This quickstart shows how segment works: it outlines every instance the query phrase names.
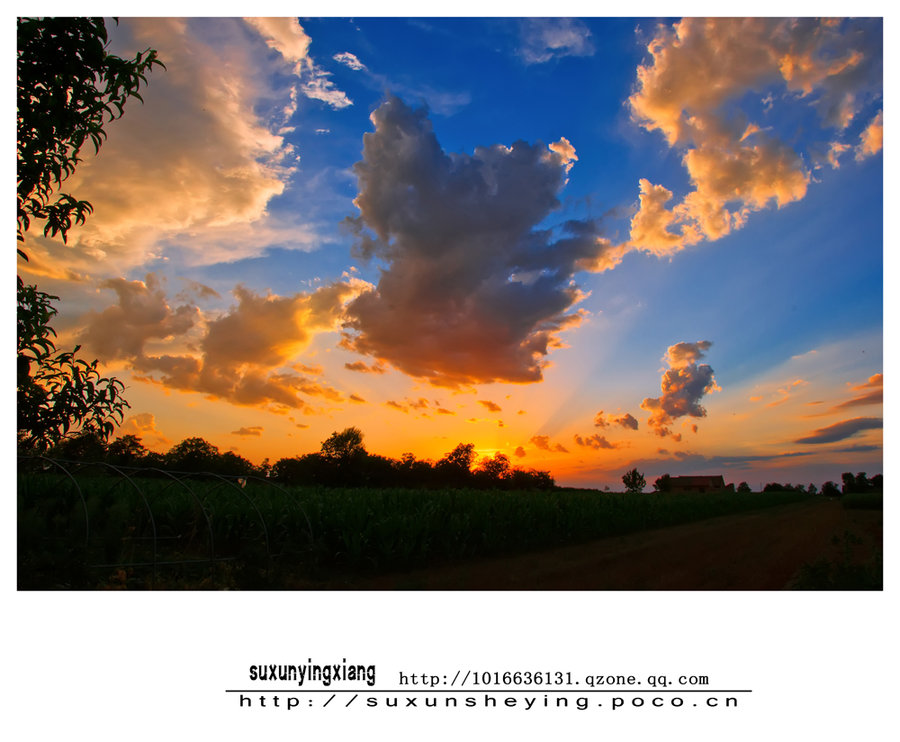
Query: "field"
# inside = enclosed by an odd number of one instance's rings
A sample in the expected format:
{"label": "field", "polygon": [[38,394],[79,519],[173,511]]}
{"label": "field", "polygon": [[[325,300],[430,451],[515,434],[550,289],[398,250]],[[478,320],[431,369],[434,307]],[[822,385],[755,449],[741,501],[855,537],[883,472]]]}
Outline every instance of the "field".
{"label": "field", "polygon": [[151,588],[156,589],[211,588],[273,589],[364,585],[381,575],[419,570],[438,570],[449,564],[537,552],[800,502],[825,500],[792,492],[695,494],[617,494],[589,490],[513,491],[285,488],[269,481],[139,472],[72,473],[49,469],[18,475],[19,589]]}

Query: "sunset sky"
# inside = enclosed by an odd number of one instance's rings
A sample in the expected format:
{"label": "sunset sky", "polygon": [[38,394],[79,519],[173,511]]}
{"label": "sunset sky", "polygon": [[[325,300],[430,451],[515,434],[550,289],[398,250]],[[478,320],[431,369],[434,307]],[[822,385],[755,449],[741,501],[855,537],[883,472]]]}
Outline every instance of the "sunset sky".
{"label": "sunset sky", "polygon": [[195,434],[257,462],[313,452],[332,431],[358,426],[371,453],[436,459],[470,441],[482,457],[504,452],[516,466],[549,470],[560,485],[621,487],[621,474],[636,465],[650,483],[661,474],[723,474],[726,481],[821,483],[846,471],[882,472],[883,283],[882,24],[880,20],[717,19],[141,19],[109,24],[114,52],[124,56],[155,47],[167,68],[154,70],[140,102],[130,101],[97,157],[88,154],[64,190],[92,202],[95,212],[62,243],[29,234],[23,278],[60,297],[60,346],[77,344],[125,383],[131,408],[121,429],[159,452]]}

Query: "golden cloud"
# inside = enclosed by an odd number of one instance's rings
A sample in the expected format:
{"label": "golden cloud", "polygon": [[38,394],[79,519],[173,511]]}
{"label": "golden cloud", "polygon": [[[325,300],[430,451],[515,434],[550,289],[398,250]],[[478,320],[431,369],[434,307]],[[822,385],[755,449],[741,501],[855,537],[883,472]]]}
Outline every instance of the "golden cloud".
{"label": "golden cloud", "polygon": [[[747,93],[769,90],[766,112],[786,99],[805,99],[817,110],[822,127],[844,129],[853,122],[866,102],[881,95],[880,24],[863,21],[829,21],[752,18],[687,18],[671,26],[660,26],[648,45],[649,61],[638,67],[636,89],[628,101],[633,120],[649,131],[661,132],[669,146],[680,150],[693,189],[671,207],[665,207],[674,195],[666,188],[641,179],[638,211],[633,218],[627,249],[640,249],[660,255],[673,252],[704,239],[714,241],[743,226],[750,215],[773,204],[779,207],[804,198],[811,178],[801,155],[771,133],[771,129],[749,119],[751,109],[745,106]],[[863,134],[857,153],[858,158],[881,150],[881,121],[880,114]],[[834,142],[826,157],[834,168],[846,146]],[[771,95],[779,87],[786,93],[780,100]]]}
{"label": "golden cloud", "polygon": [[84,225],[69,234],[69,249],[59,241],[35,237],[29,251],[39,263],[84,274],[124,272],[160,256],[158,245],[163,239],[191,235],[182,243],[187,263],[206,263],[258,254],[273,241],[306,248],[313,237],[296,224],[277,225],[266,217],[270,199],[282,193],[295,165],[295,155],[281,136],[258,113],[261,101],[288,94],[267,88],[259,71],[273,65],[264,41],[249,33],[240,19],[212,18],[193,19],[123,18],[110,32],[114,52],[128,56],[148,47],[157,49],[167,68],[155,68],[141,94],[145,102],[130,101],[123,117],[107,126],[107,137],[97,157],[86,157],[66,184],[66,189],[91,202],[95,211]]}
{"label": "golden cloud", "polygon": [[[292,408],[305,408],[304,397],[320,397],[333,401],[344,401],[341,392],[295,371],[306,367],[290,363],[306,347],[316,333],[334,330],[340,325],[344,305],[368,285],[356,279],[323,287],[311,293],[302,293],[287,297],[257,294],[241,286],[233,290],[238,304],[222,316],[200,320],[200,312],[196,307],[186,305],[173,310],[169,308],[163,292],[151,275],[146,282],[117,280],[104,284],[118,293],[119,303],[99,313],[89,313],[82,339],[104,360],[123,358],[129,361],[137,379],[157,383],[168,388],[201,393],[240,405],[272,404]],[[185,346],[184,333],[202,325],[202,334],[195,342],[197,352],[152,353],[145,347],[149,339],[167,341],[170,346]]]}

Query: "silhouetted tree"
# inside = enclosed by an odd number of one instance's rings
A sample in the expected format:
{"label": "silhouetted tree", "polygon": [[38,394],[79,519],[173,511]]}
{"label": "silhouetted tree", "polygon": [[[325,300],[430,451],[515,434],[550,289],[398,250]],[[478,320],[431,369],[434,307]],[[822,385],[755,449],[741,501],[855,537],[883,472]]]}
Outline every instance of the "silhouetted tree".
{"label": "silhouetted tree", "polygon": [[199,437],[190,437],[172,447],[165,455],[165,460],[167,467],[176,470],[191,472],[214,471],[219,454],[219,448]]}
{"label": "silhouetted tree", "polygon": [[338,462],[346,462],[365,453],[363,445],[363,434],[357,427],[349,427],[340,432],[334,432],[321,445],[321,455],[326,459]]}
{"label": "silhouetted tree", "polygon": [[[132,97],[140,99],[139,88],[154,65],[161,65],[154,50],[143,51],[130,61],[108,54],[106,25],[102,18],[18,18],[17,19],[17,237],[19,258],[28,259],[21,246],[33,221],[42,221],[44,236],[60,235],[65,243],[71,224],[83,223],[92,209],[90,203],[59,192],[62,183],[75,171],[83,145],[89,140],[97,152],[106,136],[104,125],[123,114],[125,102]],[[59,298],[26,284],[17,275],[18,323],[17,366],[17,439],[21,448],[42,451],[78,432],[93,433],[105,442],[129,405],[122,397],[123,385],[118,380],[100,377],[96,364],[77,357],[80,346],[71,351],[57,350],[50,321],[58,312],[51,303]]]}
{"label": "silhouetted tree", "polygon": [[853,474],[849,472],[842,473],[842,493],[845,494],[854,493],[856,486],[856,479]]}
{"label": "silhouetted tree", "polygon": [[213,459],[211,471],[217,474],[233,476],[246,476],[255,473],[255,468],[252,463],[248,460],[230,451],[221,454]]}
{"label": "silhouetted tree", "polygon": [[25,450],[44,451],[69,436],[81,433],[93,433],[105,441],[123,417],[128,404],[121,396],[124,386],[119,380],[102,378],[97,370],[98,361],[89,362],[77,357],[80,346],[71,351],[60,351],[55,344],[56,331],[49,324],[58,312],[51,302],[58,298],[26,285],[18,278],[17,337],[17,438],[19,447]]}
{"label": "silhouetted tree", "polygon": [[469,443],[458,445],[435,465],[436,473],[444,486],[468,486],[471,476],[471,467],[475,457],[474,444]]}
{"label": "silhouetted tree", "polygon": [[475,457],[474,444],[469,443],[467,444],[459,444],[438,463],[447,464],[466,471],[470,470]]}
{"label": "silhouetted tree", "polygon": [[284,458],[277,461],[272,468],[272,477],[280,483],[291,485],[305,485],[318,484],[321,477],[321,472],[324,463],[322,457],[318,454],[309,454],[304,456]]}
{"label": "silhouetted tree", "polygon": [[80,461],[103,461],[106,456],[106,449],[104,438],[93,430],[85,430],[71,437],[65,438],[58,443],[49,451],[49,455],[56,458]]}
{"label": "silhouetted tree", "polygon": [[43,17],[17,19],[17,238],[21,243],[33,220],[44,221],[43,233],[50,236],[61,235],[64,241],[73,221],[83,223],[92,209],[90,203],[57,191],[81,160],[81,148],[89,141],[96,153],[106,137],[105,125],[123,114],[126,101],[130,98],[141,100],[139,88],[154,65],[164,66],[152,48],[139,53],[131,61],[109,54],[107,30],[103,18],[72,17],[52,18]]}
{"label": "silhouetted tree", "polygon": [[841,490],[835,482],[831,481],[826,481],[822,486],[822,495],[828,497],[839,497],[841,494]]}
{"label": "silhouetted tree", "polygon": [[655,480],[653,487],[658,492],[667,492],[671,491],[672,484],[671,480],[671,476],[668,474],[664,474]]}
{"label": "silhouetted tree", "polygon": [[878,492],[883,492],[883,474],[876,474],[870,481],[870,486],[873,491]]}
{"label": "silhouetted tree", "polygon": [[129,465],[134,465],[144,459],[147,453],[147,449],[143,445],[141,440],[138,436],[131,434],[120,437],[112,441],[107,448],[107,458],[112,464]]}
{"label": "silhouetted tree", "polygon": [[525,470],[515,467],[509,480],[510,487],[514,489],[553,489],[555,486],[555,481],[549,472],[540,470],[531,469]]}
{"label": "silhouetted tree", "polygon": [[634,494],[641,493],[646,485],[646,481],[643,475],[635,468],[623,475],[622,480],[627,492]]}
{"label": "silhouetted tree", "polygon": [[502,486],[509,478],[511,474],[511,468],[509,458],[504,454],[497,452],[492,459],[487,457],[483,458],[475,472],[475,479],[481,486],[494,487]]}
{"label": "silhouetted tree", "polygon": [[752,492],[751,488],[747,482],[744,481],[739,484],[737,488],[737,492],[741,494],[748,494]]}
{"label": "silhouetted tree", "polygon": [[807,490],[806,490],[808,494],[813,495],[817,494],[818,490],[815,484],[814,483],[810,483],[807,488]]}

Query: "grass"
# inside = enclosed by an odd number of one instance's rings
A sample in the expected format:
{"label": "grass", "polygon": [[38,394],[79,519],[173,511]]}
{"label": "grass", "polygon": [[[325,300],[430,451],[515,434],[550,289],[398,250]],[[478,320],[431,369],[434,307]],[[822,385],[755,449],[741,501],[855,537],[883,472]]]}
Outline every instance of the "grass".
{"label": "grass", "polygon": [[849,493],[841,497],[841,502],[844,507],[850,509],[860,509],[883,510],[883,492],[867,492],[865,493]]}
{"label": "grass", "polygon": [[861,562],[854,553],[857,547],[863,544],[863,539],[845,530],[842,540],[834,537],[833,543],[841,548],[841,556],[835,560],[823,559],[811,564],[804,564],[791,588],[797,590],[883,590],[883,559],[880,553],[866,562]]}
{"label": "grass", "polygon": [[119,476],[85,476],[75,478],[43,472],[19,475],[19,588],[53,589],[222,587],[275,588],[329,579],[337,575],[367,575],[458,560],[524,552],[720,516],[806,499],[801,493],[629,495],[586,490],[520,491],[282,488],[267,483],[193,479],[178,481],[166,477],[131,479]]}

